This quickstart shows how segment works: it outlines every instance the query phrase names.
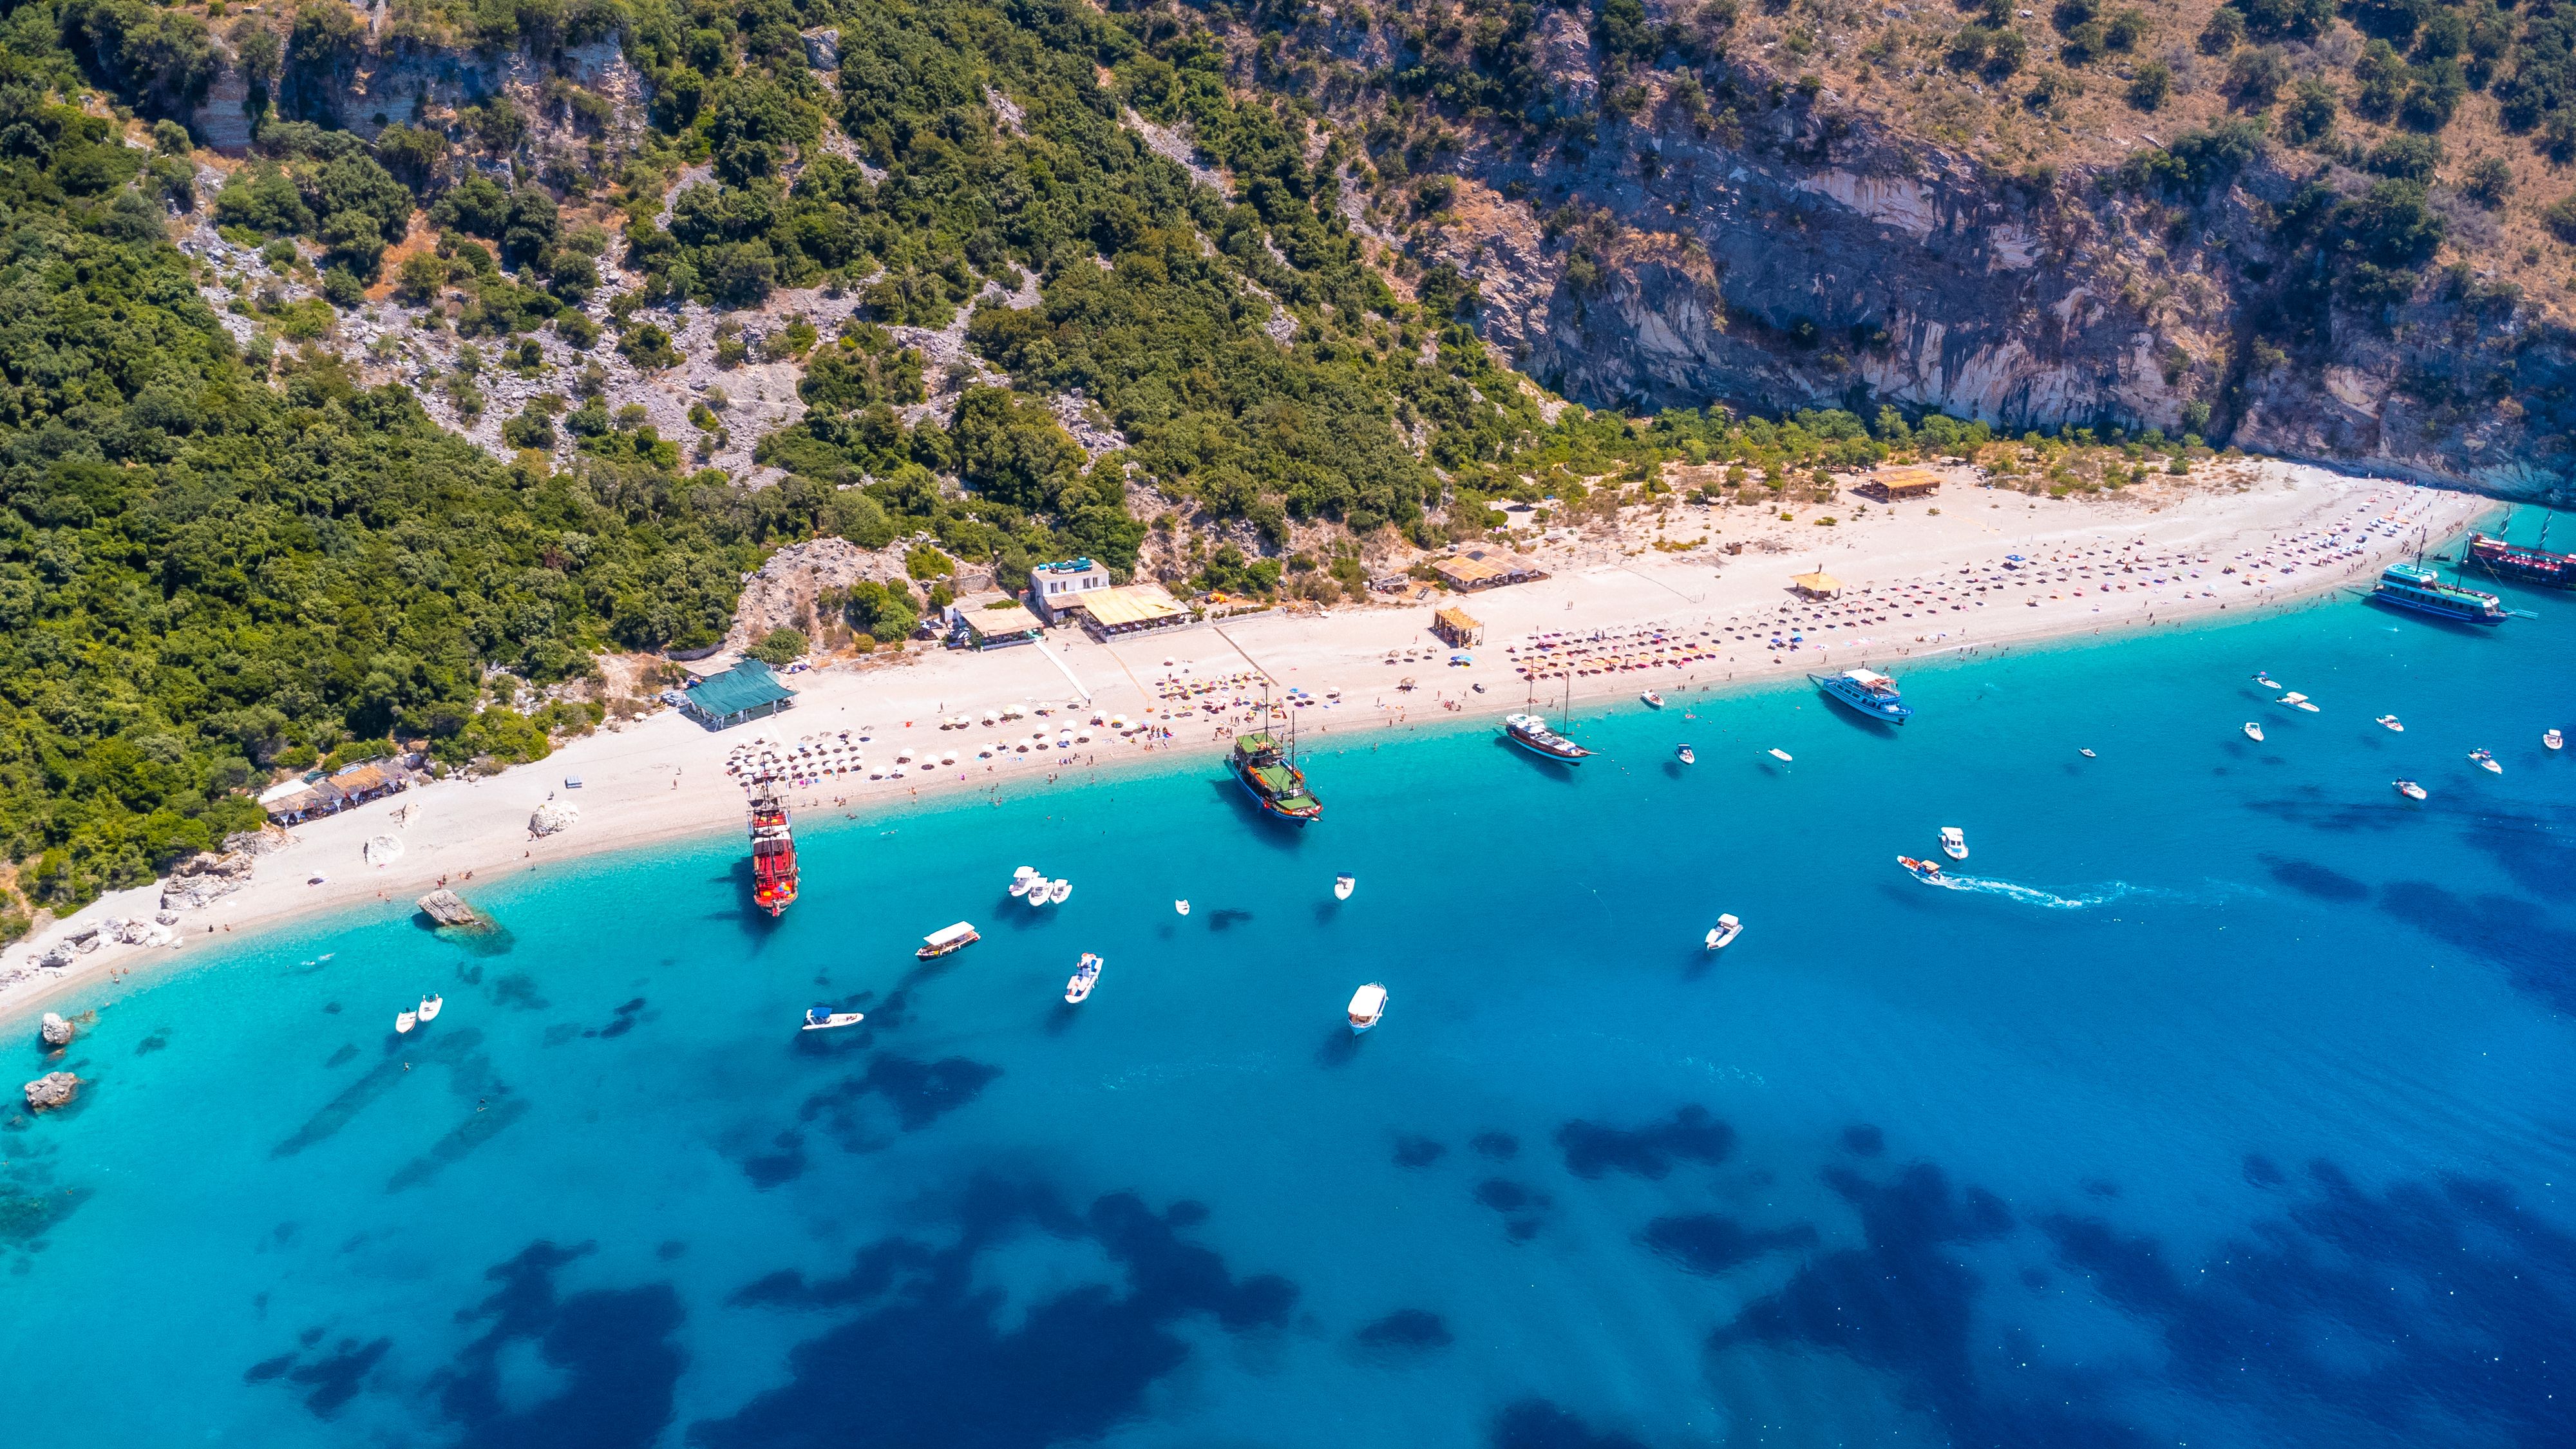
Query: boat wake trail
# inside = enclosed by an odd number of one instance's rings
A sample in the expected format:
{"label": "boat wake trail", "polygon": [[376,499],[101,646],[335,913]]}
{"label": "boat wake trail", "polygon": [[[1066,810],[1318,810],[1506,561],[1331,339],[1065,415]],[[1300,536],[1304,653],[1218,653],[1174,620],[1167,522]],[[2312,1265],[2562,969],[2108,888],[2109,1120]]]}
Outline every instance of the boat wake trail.
{"label": "boat wake trail", "polygon": [[2113,881],[2096,893],[2071,897],[2004,880],[1966,876],[1945,876],[1935,884],[1949,890],[1998,896],[2039,908],[2055,910],[2078,910],[2101,906],[2134,895],[2161,895],[2166,893]]}

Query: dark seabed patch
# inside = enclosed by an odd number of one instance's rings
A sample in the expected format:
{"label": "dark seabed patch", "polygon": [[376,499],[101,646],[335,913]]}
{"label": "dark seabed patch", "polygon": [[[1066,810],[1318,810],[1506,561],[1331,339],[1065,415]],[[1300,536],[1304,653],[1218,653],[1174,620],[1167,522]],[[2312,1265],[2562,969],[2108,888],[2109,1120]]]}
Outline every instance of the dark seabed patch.
{"label": "dark seabed patch", "polygon": [[[979,1177],[953,1205],[953,1242],[887,1237],[859,1250],[846,1275],[811,1282],[795,1269],[771,1274],[740,1291],[736,1304],[840,1315],[835,1325],[789,1352],[789,1383],[757,1396],[731,1417],[691,1425],[686,1440],[703,1449],[821,1449],[851,1444],[1037,1446],[1098,1437],[1142,1413],[1151,1386],[1187,1362],[1192,1348],[1174,1328],[1199,1317],[1235,1334],[1284,1326],[1298,1290],[1272,1274],[1237,1278],[1218,1255],[1177,1235],[1204,1210],[1157,1214],[1131,1193],[1103,1196],[1078,1213],[1049,1188]],[[1031,1234],[1093,1242],[1122,1270],[1113,1281],[1083,1283],[1028,1304],[1010,1327],[1003,1326],[1004,1302],[978,1276],[984,1254]],[[866,1405],[865,1435],[854,1437],[851,1404]]]}
{"label": "dark seabed patch", "polygon": [[799,1120],[826,1129],[847,1151],[868,1151],[884,1146],[889,1138],[874,1125],[869,1099],[880,1099],[902,1132],[918,1131],[972,1102],[1002,1072],[999,1067],[955,1056],[929,1063],[891,1054],[873,1058],[866,1073],[842,1079],[809,1095],[800,1108]]}
{"label": "dark seabed patch", "polygon": [[148,1055],[167,1049],[169,1042],[169,1029],[165,1027],[156,1029],[137,1043],[134,1054],[138,1056]]}
{"label": "dark seabed patch", "polygon": [[743,1158],[742,1165],[745,1174],[755,1186],[765,1190],[789,1182],[802,1175],[809,1165],[802,1134],[791,1130],[779,1133],[771,1141],[772,1150]]}
{"label": "dark seabed patch", "polygon": [[353,1043],[345,1043],[324,1062],[325,1069],[330,1069],[345,1065],[360,1056],[360,1049]]}
{"label": "dark seabed patch", "polygon": [[539,992],[534,976],[524,973],[513,973],[494,978],[492,996],[494,1004],[522,1010],[541,1011],[549,1008],[552,1003]]}
{"label": "dark seabed patch", "polygon": [[1498,1415],[1489,1434],[1490,1449],[1645,1449],[1643,1442],[1623,1433],[1595,1431],[1581,1419],[1557,1405],[1542,1399],[1525,1399],[1511,1404]]}
{"label": "dark seabed patch", "polygon": [[1444,1156],[1447,1149],[1442,1143],[1429,1138],[1411,1135],[1399,1135],[1394,1142],[1392,1157],[1396,1166],[1409,1169],[1429,1166]]}
{"label": "dark seabed patch", "polygon": [[1662,1179],[1678,1159],[1714,1164],[1730,1155],[1736,1138],[1732,1129],[1695,1104],[1678,1108],[1670,1121],[1632,1130],[1615,1128],[1578,1119],[1562,1126],[1556,1136],[1568,1170],[1578,1177],[1595,1180],[1614,1170],[1650,1179]]}
{"label": "dark seabed patch", "polygon": [[1841,1140],[1845,1149],[1860,1156],[1874,1158],[1883,1154],[1885,1144],[1883,1131],[1873,1124],[1855,1124],[1844,1128]]}
{"label": "dark seabed patch", "polygon": [[2536,905],[2513,897],[2489,894],[2468,900],[2425,882],[2396,882],[2381,891],[2381,910],[2462,951],[2503,968],[2510,986],[2562,1013],[2576,1013],[2576,933],[2560,927]]}
{"label": "dark seabed patch", "polygon": [[1648,1248],[1689,1272],[1705,1275],[1721,1275],[1774,1250],[1810,1250],[1820,1242],[1816,1229],[1805,1224],[1774,1231],[1751,1231],[1735,1220],[1714,1213],[1660,1217],[1650,1222],[1642,1237]]}
{"label": "dark seabed patch", "polygon": [[2260,1154],[2247,1154],[2242,1161],[2243,1176],[2248,1183],[2254,1186],[2267,1188],[2280,1186],[2287,1181],[2286,1175],[2279,1166]]}
{"label": "dark seabed patch", "polygon": [[[303,1400],[308,1410],[320,1418],[331,1419],[363,1390],[365,1377],[391,1349],[392,1340],[382,1337],[363,1343],[354,1338],[342,1338],[329,1353],[306,1361],[300,1352],[272,1357],[253,1365],[243,1374],[246,1384],[281,1380],[306,1391]],[[311,1329],[301,1336],[301,1344],[308,1349],[321,1341],[321,1330]]]}
{"label": "dark seabed patch", "polygon": [[1382,1354],[1408,1354],[1425,1353],[1449,1346],[1454,1340],[1441,1316],[1427,1310],[1406,1307],[1362,1326],[1353,1333],[1353,1343],[1361,1349]]}
{"label": "dark seabed patch", "polygon": [[523,1097],[507,1096],[483,1104],[433,1144],[429,1150],[397,1170],[388,1181],[387,1191],[395,1193],[428,1180],[441,1170],[471,1153],[526,1114],[531,1104]]}
{"label": "dark seabed patch", "polygon": [[446,1066],[453,1076],[470,1077],[478,1082],[487,1077],[490,1064],[476,1053],[483,1037],[479,1029],[470,1027],[452,1032],[444,1032],[418,1044],[419,1049],[408,1058],[387,1057],[315,1112],[299,1129],[272,1150],[272,1157],[290,1157],[337,1134],[377,1099],[399,1087],[422,1066]]}
{"label": "dark seabed patch", "polygon": [[1523,1184],[1502,1177],[1493,1177],[1480,1182],[1473,1192],[1476,1202],[1504,1217],[1506,1238],[1515,1243],[1528,1242],[1543,1227],[1545,1212],[1554,1205],[1551,1198]]}
{"label": "dark seabed patch", "polygon": [[2265,863],[2272,878],[2284,886],[2315,899],[2341,904],[2364,900],[2370,896],[2370,887],[2365,883],[2309,861],[2276,859],[2267,857]]}

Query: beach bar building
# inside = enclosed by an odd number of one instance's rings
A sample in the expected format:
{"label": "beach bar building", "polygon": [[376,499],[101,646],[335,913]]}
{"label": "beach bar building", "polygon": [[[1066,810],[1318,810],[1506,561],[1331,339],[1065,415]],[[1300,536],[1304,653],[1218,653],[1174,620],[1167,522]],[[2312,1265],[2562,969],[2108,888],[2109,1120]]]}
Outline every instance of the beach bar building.
{"label": "beach bar building", "polygon": [[957,600],[948,607],[949,642],[952,646],[980,650],[1038,641],[1043,625],[1039,618],[1009,596],[996,594]]}
{"label": "beach bar building", "polygon": [[1191,612],[1158,583],[1137,583],[1087,591],[1066,606],[1081,616],[1086,632],[1101,639],[1183,625],[1194,621]]}
{"label": "beach bar building", "polygon": [[792,705],[794,694],[778,678],[768,663],[747,657],[726,671],[700,681],[686,691],[680,709],[709,729],[721,729],[776,713]]}
{"label": "beach bar building", "polygon": [[1790,582],[1795,590],[1803,597],[1814,599],[1830,599],[1838,596],[1843,586],[1840,581],[1819,568],[1812,572],[1793,576]]}
{"label": "beach bar building", "polygon": [[1456,606],[1447,606],[1435,610],[1430,628],[1436,637],[1455,648],[1471,647],[1481,641],[1482,623]]}
{"label": "beach bar building", "polygon": [[1523,566],[1509,554],[1479,549],[1470,549],[1461,554],[1433,561],[1430,566],[1442,582],[1454,590],[1468,592],[1547,578],[1545,572]]}
{"label": "beach bar building", "polygon": [[1087,558],[1039,564],[1031,568],[1029,606],[1046,624],[1060,623],[1073,602],[1085,595],[1113,587],[1110,573],[1105,566]]}
{"label": "beach bar building", "polygon": [[1939,490],[1941,479],[1931,470],[1919,467],[1894,467],[1875,470],[1863,486],[1865,491],[1875,491],[1884,501],[1893,502],[1930,496]]}

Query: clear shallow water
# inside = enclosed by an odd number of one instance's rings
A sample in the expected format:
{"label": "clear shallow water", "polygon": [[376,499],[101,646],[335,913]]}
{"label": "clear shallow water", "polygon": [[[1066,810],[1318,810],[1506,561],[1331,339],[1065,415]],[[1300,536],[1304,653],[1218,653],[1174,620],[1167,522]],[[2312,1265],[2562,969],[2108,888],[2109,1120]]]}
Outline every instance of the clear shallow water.
{"label": "clear shallow water", "polygon": [[[105,1007],[67,1061],[92,1083],[75,1109],[0,1131],[0,1352],[44,1375],[9,1411],[24,1442],[444,1445],[1112,1445],[2545,1444],[2575,1437],[2576,755],[2546,756],[2540,730],[2576,724],[2566,682],[2576,600],[2516,590],[2541,617],[2474,634],[2342,603],[2267,622],[1906,670],[1916,724],[1883,732],[1790,688],[1579,722],[1604,757],[1569,775],[1468,732],[1339,743],[1309,759],[1328,819],[1300,836],[1252,819],[1210,764],[1022,800],[802,825],[806,897],[778,926],[746,917],[738,842],[580,865],[473,892],[510,927],[507,949],[477,954],[392,916],[334,919],[202,955]],[[1978,889],[1928,890],[1893,867],[1963,825]],[[1039,915],[1002,897],[1018,863],[1075,880],[1071,901]],[[987,939],[931,970],[908,955],[920,934],[965,915]],[[1390,986],[1387,1024],[1355,1043],[1339,1018],[1354,985]],[[865,1027],[800,1037],[792,1023],[814,1001],[860,1004]],[[429,988],[448,996],[441,1020],[397,1044],[391,1013]],[[1109,959],[1087,1005],[1058,999],[1082,949]],[[2260,666],[2325,707],[2294,716],[2246,680]],[[1720,909],[1748,927],[1714,963],[1696,945]],[[5,1050],[22,1080],[44,1069],[28,1029]]]}

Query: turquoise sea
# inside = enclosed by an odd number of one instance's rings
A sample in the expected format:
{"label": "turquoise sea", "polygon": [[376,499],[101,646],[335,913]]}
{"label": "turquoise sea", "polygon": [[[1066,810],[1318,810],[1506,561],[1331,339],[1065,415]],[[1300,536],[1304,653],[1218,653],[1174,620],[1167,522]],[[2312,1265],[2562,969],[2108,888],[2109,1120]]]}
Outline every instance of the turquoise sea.
{"label": "turquoise sea", "polygon": [[[805,898],[777,925],[749,916],[738,839],[590,861],[479,892],[508,938],[470,946],[382,909],[191,953],[168,975],[95,993],[96,1019],[62,1061],[90,1082],[74,1108],[0,1130],[0,1354],[19,1369],[8,1437],[23,1445],[1116,1446],[2567,1445],[2576,1434],[2576,755],[2544,752],[2542,729],[2575,726],[2576,598],[2506,589],[2533,617],[2473,632],[2332,600],[2284,617],[1906,668],[1910,727],[1864,725],[1800,686],[1584,712],[1576,728],[1603,756],[1572,772],[1508,751],[1485,728],[1334,739],[1307,759],[1328,816],[1301,835],[1255,819],[1209,760],[1074,788],[801,826]],[[1896,869],[1962,825],[1964,888],[1926,888]],[[1041,914],[1003,896],[1017,864],[1073,880],[1072,900]],[[985,941],[926,968],[909,954],[921,934],[964,916]],[[1355,1041],[1342,1006],[1365,980],[1390,988],[1386,1023]],[[859,1029],[798,1034],[813,1002],[865,1009]],[[1109,962],[1088,1004],[1059,1000],[1083,949]],[[23,1021],[0,1053],[25,1081],[48,1067]],[[446,1013],[397,1040],[395,1009],[436,989]],[[2294,714],[2248,680],[2260,668],[2324,707]],[[1713,961],[1699,939],[1720,910],[1748,924]]]}

